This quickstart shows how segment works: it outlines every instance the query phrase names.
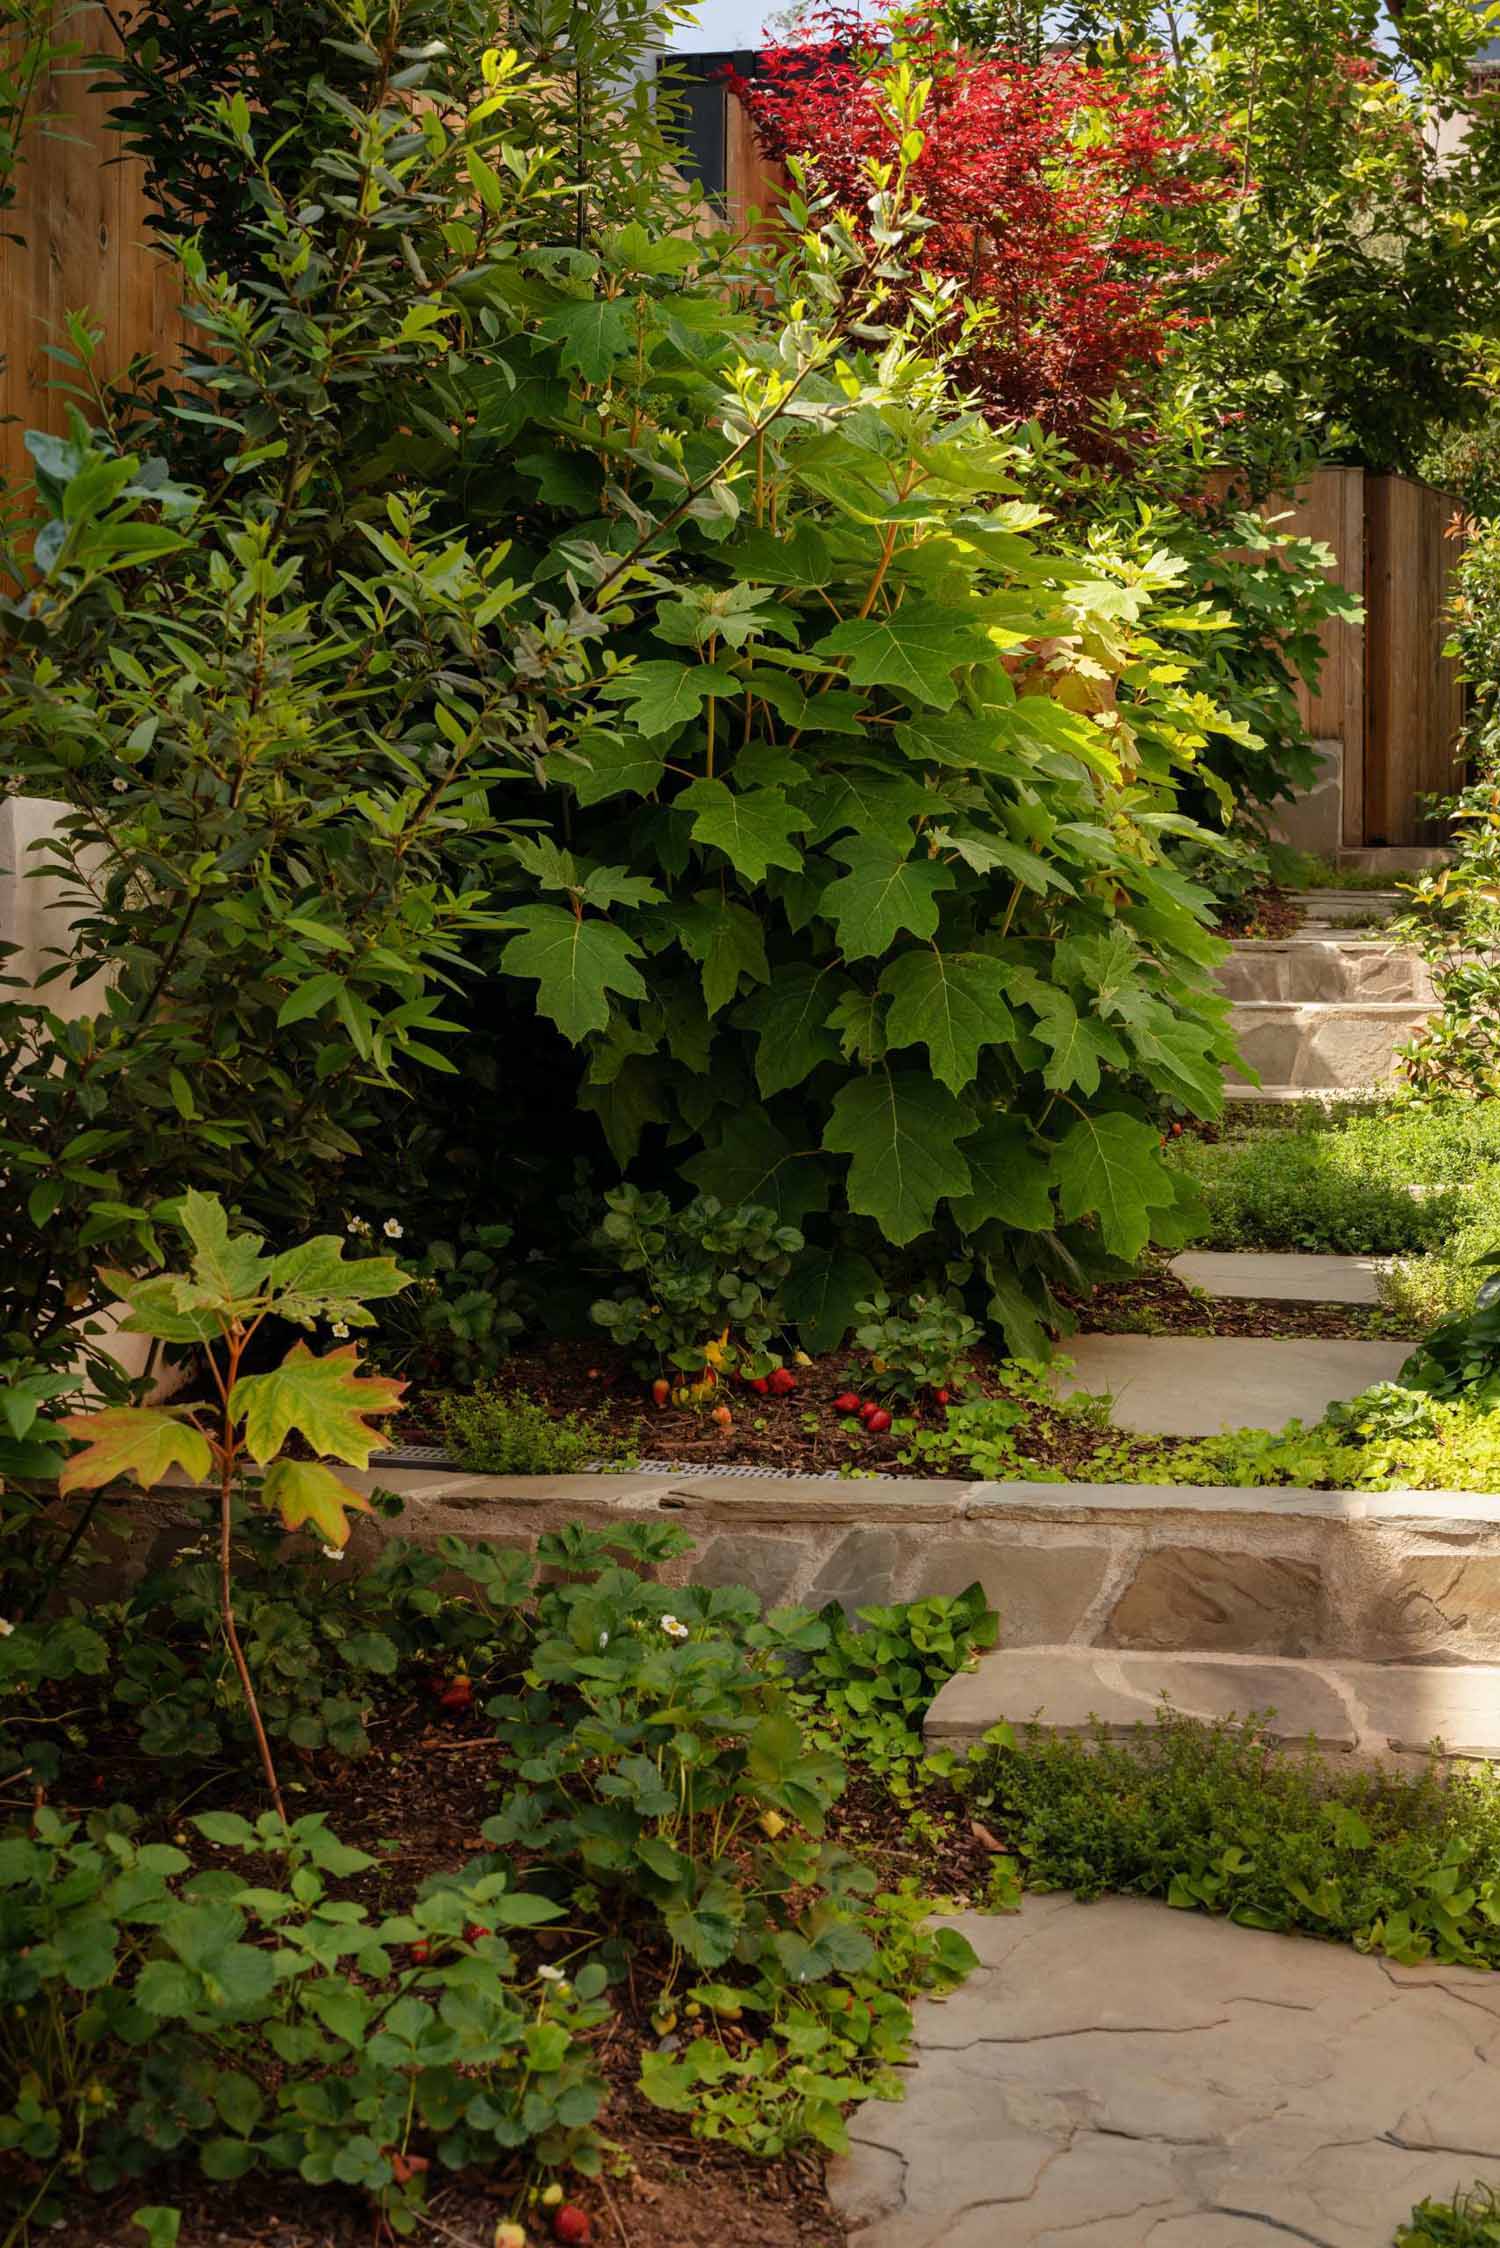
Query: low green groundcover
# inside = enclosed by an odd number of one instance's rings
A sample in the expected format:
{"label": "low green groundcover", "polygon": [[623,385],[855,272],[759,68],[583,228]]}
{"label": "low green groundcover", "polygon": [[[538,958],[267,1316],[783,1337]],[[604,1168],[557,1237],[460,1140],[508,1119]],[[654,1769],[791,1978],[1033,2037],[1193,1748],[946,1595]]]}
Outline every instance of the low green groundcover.
{"label": "low green groundcover", "polygon": [[1171,1156],[1196,1185],[1206,1204],[1207,1226],[1194,1246],[1371,1255],[1413,1255],[1442,1249],[1454,1232],[1496,1206],[1495,1188],[1500,1184],[1500,1104],[1475,1102],[1434,1107],[1405,1106],[1374,1112],[1352,1108],[1327,1113],[1317,1106],[1262,1114],[1217,1142],[1186,1137],[1173,1143]]}
{"label": "low green groundcover", "polygon": [[990,1480],[1386,1490],[1413,1489],[1500,1491],[1500,1414],[1462,1398],[1447,1401],[1395,1383],[1379,1384],[1310,1425],[1294,1420],[1275,1432],[1250,1427],[1196,1440],[1124,1433],[1109,1422],[1109,1399],[1084,1395],[1060,1400],[1052,1394],[1048,1370],[1032,1364],[1006,1367],[1002,1394],[950,1407],[941,1429],[910,1423],[905,1462]]}

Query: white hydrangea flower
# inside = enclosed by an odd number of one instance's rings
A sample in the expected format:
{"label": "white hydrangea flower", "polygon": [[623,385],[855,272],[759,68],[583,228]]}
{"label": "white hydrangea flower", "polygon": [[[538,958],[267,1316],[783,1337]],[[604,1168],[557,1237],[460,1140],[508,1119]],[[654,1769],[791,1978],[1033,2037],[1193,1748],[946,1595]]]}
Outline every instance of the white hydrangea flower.
{"label": "white hydrangea flower", "polygon": [[599,1640],[598,1645],[601,1652],[608,1648],[610,1634],[606,1631],[602,1631],[599,1636]]}

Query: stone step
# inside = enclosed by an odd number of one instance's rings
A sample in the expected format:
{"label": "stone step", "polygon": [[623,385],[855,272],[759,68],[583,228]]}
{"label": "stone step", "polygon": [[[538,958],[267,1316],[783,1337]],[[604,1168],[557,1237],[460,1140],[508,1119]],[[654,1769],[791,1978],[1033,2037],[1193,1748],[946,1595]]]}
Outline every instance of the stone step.
{"label": "stone step", "polygon": [[1263,1087],[1292,1090],[1362,1090],[1392,1079],[1397,1073],[1397,1050],[1415,1038],[1429,1017],[1430,1006],[1416,1001],[1317,1002],[1288,1000],[1235,1001],[1230,1020],[1244,1068],[1256,1075]]}
{"label": "stone step", "polygon": [[1331,1403],[1347,1401],[1376,1383],[1395,1379],[1412,1350],[1412,1343],[1333,1338],[1160,1337],[1096,1333],[1071,1337],[1064,1347],[1070,1368],[1056,1377],[1061,1390],[1108,1394],[1114,1424],[1136,1434],[1201,1437],[1239,1428],[1281,1429],[1292,1418],[1315,1424]]}
{"label": "stone step", "polygon": [[1337,855],[1337,866],[1343,873],[1362,875],[1388,875],[1394,878],[1438,869],[1452,862],[1453,852],[1447,846],[1373,846],[1341,849]]}
{"label": "stone step", "polygon": [[1289,893],[1289,903],[1303,913],[1306,923],[1341,924],[1364,926],[1379,925],[1389,921],[1405,908],[1405,896],[1397,890],[1322,890]]}
{"label": "stone step", "polygon": [[1266,1302],[1359,1305],[1377,1305],[1380,1300],[1378,1281],[1385,1260],[1371,1257],[1293,1253],[1204,1251],[1183,1253],[1172,1259],[1170,1270],[1179,1280],[1213,1298]]}
{"label": "stone step", "polygon": [[947,1682],[928,1711],[924,1734],[930,1747],[971,1745],[1002,1720],[1018,1728],[1035,1722],[1054,1735],[1089,1734],[1097,1721],[1114,1738],[1152,1721],[1164,1704],[1186,1716],[1213,1720],[1274,1712],[1269,1728],[1274,1738],[1291,1745],[1312,1740],[1325,1752],[1368,1755],[1426,1753],[1437,1740],[1455,1757],[1491,1758],[1500,1755],[1500,1666],[1488,1664],[1357,1663],[1246,1655],[1112,1651],[1071,1646],[998,1649]]}
{"label": "stone step", "polygon": [[1220,991],[1233,1002],[1409,1002],[1432,1006],[1435,997],[1428,965],[1416,948],[1345,936],[1301,934],[1284,940],[1237,939],[1217,972]]}

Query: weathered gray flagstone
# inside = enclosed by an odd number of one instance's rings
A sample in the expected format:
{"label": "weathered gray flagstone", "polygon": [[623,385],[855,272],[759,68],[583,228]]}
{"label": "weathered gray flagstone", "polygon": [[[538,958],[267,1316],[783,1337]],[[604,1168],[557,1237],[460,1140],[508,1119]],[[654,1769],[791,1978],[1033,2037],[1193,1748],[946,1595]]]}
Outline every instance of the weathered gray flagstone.
{"label": "weathered gray flagstone", "polygon": [[1315,1338],[1290,1339],[1169,1337],[1093,1334],[1071,1338],[1065,1347],[1073,1369],[1057,1378],[1064,1391],[1107,1392],[1114,1400],[1112,1416],[1118,1425],[1133,1432],[1193,1437],[1244,1427],[1277,1429],[1293,1418],[1315,1423],[1333,1402],[1348,1400],[1376,1382],[1394,1380],[1411,1352],[1411,1343]]}
{"label": "weathered gray flagstone", "polygon": [[1379,1303],[1378,1277],[1384,1260],[1370,1257],[1287,1253],[1206,1251],[1182,1253],[1172,1260],[1171,1269],[1177,1278],[1213,1297],[1280,1302],[1363,1305]]}
{"label": "weathered gray flagstone", "polygon": [[1000,1721],[1062,1735],[1091,1735],[1097,1725],[1116,1737],[1152,1723],[1164,1705],[1185,1716],[1211,1721],[1269,1714],[1270,1737],[1288,1743],[1315,1741],[1324,1751],[1421,1756],[1437,1742],[1453,1757],[1487,1759],[1500,1755],[1500,1667],[1493,1663],[1395,1663],[1283,1658],[1271,1655],[1032,1646],[1000,1648],[945,1683],[928,1712],[924,1732],[930,1745],[971,1746]]}
{"label": "weathered gray flagstone", "polygon": [[1324,2248],[1384,2248],[1417,2200],[1500,2171],[1500,1978],[1451,1968],[1403,1969],[1339,1946],[1257,1932],[1142,1900],[1112,1899],[1088,1907],[1054,1896],[1028,1898],[1018,1915],[957,1920],[982,1959],[979,1973],[946,2001],[918,2007],[916,2060],[902,2105],[868,2102],[852,2119],[853,2152],[832,2166],[830,2184],[855,2248],[1261,2248],[1282,2237]]}

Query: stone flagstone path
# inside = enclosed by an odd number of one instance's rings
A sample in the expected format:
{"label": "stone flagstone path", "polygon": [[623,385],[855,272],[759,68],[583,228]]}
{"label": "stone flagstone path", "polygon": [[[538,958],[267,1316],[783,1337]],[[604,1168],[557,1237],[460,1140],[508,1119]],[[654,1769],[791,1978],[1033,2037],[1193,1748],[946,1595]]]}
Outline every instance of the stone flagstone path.
{"label": "stone flagstone path", "polygon": [[1138,1433],[1196,1437],[1241,1427],[1279,1429],[1292,1417],[1314,1424],[1333,1402],[1350,1399],[1377,1382],[1394,1380],[1412,1351],[1412,1343],[1315,1338],[1286,1339],[1147,1336],[1093,1333],[1069,1338],[1063,1347],[1073,1370],[1059,1380],[1061,1389],[1109,1393],[1113,1399],[1112,1418],[1119,1427]]}
{"label": "stone flagstone path", "polygon": [[1017,1916],[959,1918],[983,1966],[948,2000],[918,2007],[918,2055],[903,2104],[866,2103],[852,2119],[853,2152],[832,2166],[830,2184],[855,2248],[1264,2248],[1288,2239],[1320,2248],[1386,2248],[1416,2201],[1500,2175],[1500,1977],[1434,1966],[1408,1969],[1314,1940],[1260,1933],[1149,1901],[1115,1898],[1087,1907],[1053,1895],[1028,1898]]}

